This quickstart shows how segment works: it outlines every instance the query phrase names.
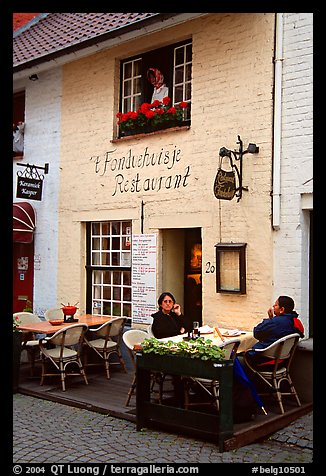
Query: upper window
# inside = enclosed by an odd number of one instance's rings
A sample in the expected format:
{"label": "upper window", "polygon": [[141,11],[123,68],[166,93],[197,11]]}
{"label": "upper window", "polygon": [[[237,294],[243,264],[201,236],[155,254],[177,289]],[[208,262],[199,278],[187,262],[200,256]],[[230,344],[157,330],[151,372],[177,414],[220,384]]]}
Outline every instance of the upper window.
{"label": "upper window", "polygon": [[191,110],[192,49],[192,44],[190,40],[184,42],[157,49],[141,55],[124,60],[121,64],[121,76],[120,109],[118,116],[119,131],[120,135],[128,135],[160,129],[177,125],[190,124]]}
{"label": "upper window", "polygon": [[24,150],[24,130],[25,126],[24,122],[25,112],[25,91],[13,94],[13,158],[22,158]]}

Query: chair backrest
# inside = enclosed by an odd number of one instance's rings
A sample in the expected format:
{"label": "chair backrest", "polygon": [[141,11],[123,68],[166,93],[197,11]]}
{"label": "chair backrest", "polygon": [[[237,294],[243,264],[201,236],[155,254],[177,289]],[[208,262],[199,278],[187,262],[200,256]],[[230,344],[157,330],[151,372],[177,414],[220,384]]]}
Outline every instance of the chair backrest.
{"label": "chair backrest", "polygon": [[64,319],[64,315],[62,309],[60,308],[49,308],[51,309],[47,309],[44,313],[44,316],[46,320]]}
{"label": "chair backrest", "polygon": [[126,321],[126,318],[114,318],[109,320],[98,328],[94,329],[94,333],[98,336],[102,337],[102,338],[106,339],[110,337],[114,337],[122,334],[123,329]]}
{"label": "chair backrest", "polygon": [[38,315],[28,312],[18,312],[13,314],[14,317],[18,317],[19,320],[21,324],[28,324],[32,323],[39,322],[42,320]]}
{"label": "chair backrest", "polygon": [[233,360],[235,359],[237,350],[240,344],[240,339],[231,339],[227,341],[226,341],[222,348],[225,352],[225,356],[224,359],[227,360]]}
{"label": "chair backrest", "polygon": [[256,353],[258,351],[260,355],[273,359],[286,359],[292,356],[300,337],[296,332],[295,334],[291,334],[283,337],[279,339],[269,346],[264,349],[255,349]]}
{"label": "chair backrest", "polygon": [[146,330],[149,337],[155,337],[152,330],[152,324],[148,325],[148,326]]}
{"label": "chair backrest", "polygon": [[87,324],[73,324],[71,325],[59,330],[53,335],[49,338],[46,339],[50,342],[55,345],[60,346],[70,346],[75,345],[79,343],[83,335],[86,331],[88,327]]}
{"label": "chair backrest", "polygon": [[135,329],[130,329],[123,334],[123,340],[125,344],[128,349],[132,350],[134,349],[134,345],[139,344],[141,344],[144,340],[145,339],[149,337],[148,333],[146,331]]}

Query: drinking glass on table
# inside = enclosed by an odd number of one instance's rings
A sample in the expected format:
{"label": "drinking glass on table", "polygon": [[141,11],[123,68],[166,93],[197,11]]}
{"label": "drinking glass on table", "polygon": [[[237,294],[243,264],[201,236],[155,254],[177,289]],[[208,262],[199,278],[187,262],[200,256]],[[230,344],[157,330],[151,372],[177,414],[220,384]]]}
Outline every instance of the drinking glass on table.
{"label": "drinking glass on table", "polygon": [[199,334],[199,323],[198,321],[194,321],[193,324],[193,333],[196,338]]}

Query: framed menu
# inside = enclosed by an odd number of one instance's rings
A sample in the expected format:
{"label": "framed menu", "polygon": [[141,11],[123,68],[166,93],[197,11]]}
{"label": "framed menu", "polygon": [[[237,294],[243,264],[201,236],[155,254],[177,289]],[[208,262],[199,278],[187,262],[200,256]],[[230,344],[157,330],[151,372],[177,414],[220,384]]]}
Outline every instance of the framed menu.
{"label": "framed menu", "polygon": [[156,294],[156,262],[157,250],[156,246],[157,238],[156,234],[134,234],[132,237],[132,323],[151,324],[153,319],[150,315],[157,311]]}

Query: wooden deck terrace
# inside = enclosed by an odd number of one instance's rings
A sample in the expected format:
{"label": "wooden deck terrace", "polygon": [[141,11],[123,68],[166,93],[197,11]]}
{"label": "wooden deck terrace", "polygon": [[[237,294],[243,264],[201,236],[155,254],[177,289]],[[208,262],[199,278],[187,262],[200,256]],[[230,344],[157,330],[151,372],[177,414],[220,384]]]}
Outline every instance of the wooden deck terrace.
{"label": "wooden deck terrace", "polygon": [[[40,383],[41,365],[37,362],[35,368],[34,376],[30,377],[30,366],[26,363],[21,363],[19,387],[18,391],[23,394],[85,409],[109,415],[136,423],[136,397],[132,396],[129,407],[125,406],[129,389],[133,379],[134,373],[133,369],[127,361],[128,372],[124,373],[119,366],[112,366],[110,370],[111,376],[110,381],[106,377],[103,364],[98,366],[90,367],[86,369],[89,385],[86,385],[82,377],[76,376],[66,376],[66,391],[62,391],[60,377],[46,377],[43,387]],[[264,415],[260,410],[253,420],[243,423],[234,423],[234,436],[224,442],[224,451],[235,449],[252,443],[271,434],[288,425],[293,421],[311,411],[313,407],[312,402],[303,402],[301,407],[296,406],[294,399],[283,399],[285,413],[281,415],[279,409],[272,398],[263,402],[268,413]],[[167,383],[163,397],[171,400],[171,384]],[[161,427],[161,431],[177,432],[175,430]],[[155,398],[155,392],[152,397]]]}

